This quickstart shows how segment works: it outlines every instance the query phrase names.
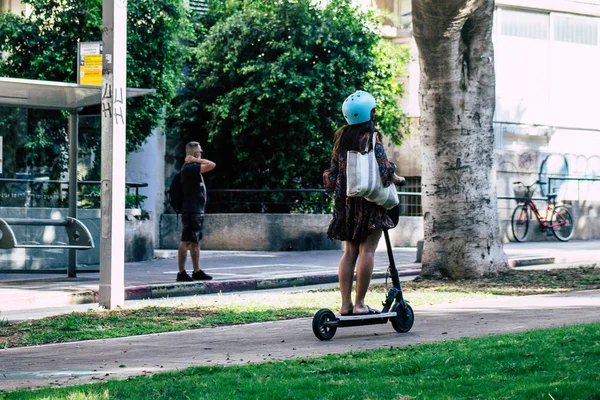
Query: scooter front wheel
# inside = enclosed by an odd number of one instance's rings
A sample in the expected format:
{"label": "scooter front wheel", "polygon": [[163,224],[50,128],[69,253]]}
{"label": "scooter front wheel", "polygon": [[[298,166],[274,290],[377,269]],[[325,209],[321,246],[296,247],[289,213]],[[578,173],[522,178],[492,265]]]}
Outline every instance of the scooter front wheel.
{"label": "scooter front wheel", "polygon": [[318,311],[313,318],[312,326],[313,332],[318,339],[323,341],[332,339],[335,334],[338,327],[335,326],[329,326],[327,323],[336,319],[335,314],[330,310],[325,308]]}
{"label": "scooter front wheel", "polygon": [[414,321],[414,314],[412,308],[406,303],[404,303],[406,308],[403,311],[403,304],[399,303],[396,303],[391,310],[397,313],[395,317],[391,318],[391,322],[392,326],[397,332],[402,333],[408,332],[412,328]]}

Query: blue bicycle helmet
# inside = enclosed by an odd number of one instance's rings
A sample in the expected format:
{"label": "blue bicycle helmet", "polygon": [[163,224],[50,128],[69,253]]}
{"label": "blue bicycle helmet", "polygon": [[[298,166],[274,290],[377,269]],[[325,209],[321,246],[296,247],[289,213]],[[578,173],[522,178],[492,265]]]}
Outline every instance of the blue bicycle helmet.
{"label": "blue bicycle helmet", "polygon": [[347,97],[343,103],[342,108],[342,112],[349,125],[354,125],[363,123],[371,120],[371,111],[375,108],[376,104],[375,98],[370,93],[359,90]]}

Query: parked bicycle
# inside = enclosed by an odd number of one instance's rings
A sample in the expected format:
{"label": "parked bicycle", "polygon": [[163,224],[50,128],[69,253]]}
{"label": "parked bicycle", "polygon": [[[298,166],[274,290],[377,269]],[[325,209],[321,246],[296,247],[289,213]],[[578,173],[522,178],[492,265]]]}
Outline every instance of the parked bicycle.
{"label": "parked bicycle", "polygon": [[540,230],[545,231],[551,230],[555,237],[561,241],[568,241],[572,236],[574,232],[573,217],[565,205],[556,205],[557,194],[547,194],[547,203],[544,216],[542,216],[532,199],[535,192],[534,185],[539,184],[540,186],[546,184],[538,181],[530,185],[526,185],[519,181],[515,181],[513,185],[520,185],[514,189],[516,199],[519,204],[515,208],[512,215],[511,222],[512,231],[514,238],[517,242],[523,242],[527,237],[530,230],[530,220],[533,220],[533,215],[537,218]]}

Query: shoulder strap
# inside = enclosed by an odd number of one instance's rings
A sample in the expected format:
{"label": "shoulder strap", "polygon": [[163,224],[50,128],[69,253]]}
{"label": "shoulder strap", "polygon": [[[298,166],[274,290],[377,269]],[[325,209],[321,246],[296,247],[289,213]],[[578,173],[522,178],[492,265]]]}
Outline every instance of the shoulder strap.
{"label": "shoulder strap", "polygon": [[[372,147],[373,151],[375,150],[376,140],[374,126],[375,125],[374,122],[371,122],[370,129],[370,136],[372,143]],[[369,140],[366,141],[365,149],[365,153],[368,152],[369,142]]]}
{"label": "shoulder strap", "polygon": [[206,198],[207,192],[205,183],[203,177],[202,173],[200,173],[201,183],[203,189],[204,195],[205,199]]}
{"label": "shoulder strap", "polygon": [[376,140],[376,133],[372,133],[371,136],[372,134],[372,146],[373,152],[375,152]]}
{"label": "shoulder strap", "polygon": [[201,183],[202,188],[204,196],[204,204],[202,213],[204,214],[204,209],[205,211],[206,204],[208,201],[207,191],[205,183],[203,177],[202,173],[200,173]]}

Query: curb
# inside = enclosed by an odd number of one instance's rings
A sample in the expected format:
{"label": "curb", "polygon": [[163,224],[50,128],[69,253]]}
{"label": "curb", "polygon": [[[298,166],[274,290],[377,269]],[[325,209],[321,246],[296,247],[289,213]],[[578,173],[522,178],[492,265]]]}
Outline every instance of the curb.
{"label": "curb", "polygon": [[532,257],[526,258],[508,260],[508,265],[512,268],[527,266],[537,265],[554,264],[556,260],[555,261],[555,257]]}
{"label": "curb", "polygon": [[[309,275],[297,277],[291,277],[264,279],[231,280],[165,284],[131,286],[125,287],[125,300],[137,300],[199,295],[243,291],[284,288],[333,283],[338,283],[338,274],[324,274],[322,275]],[[98,302],[98,290],[92,289],[75,292],[71,296],[69,304],[85,304]],[[398,276],[411,276],[420,274],[420,268],[406,268],[399,270]],[[386,279],[387,272],[374,272],[371,279]]]}

